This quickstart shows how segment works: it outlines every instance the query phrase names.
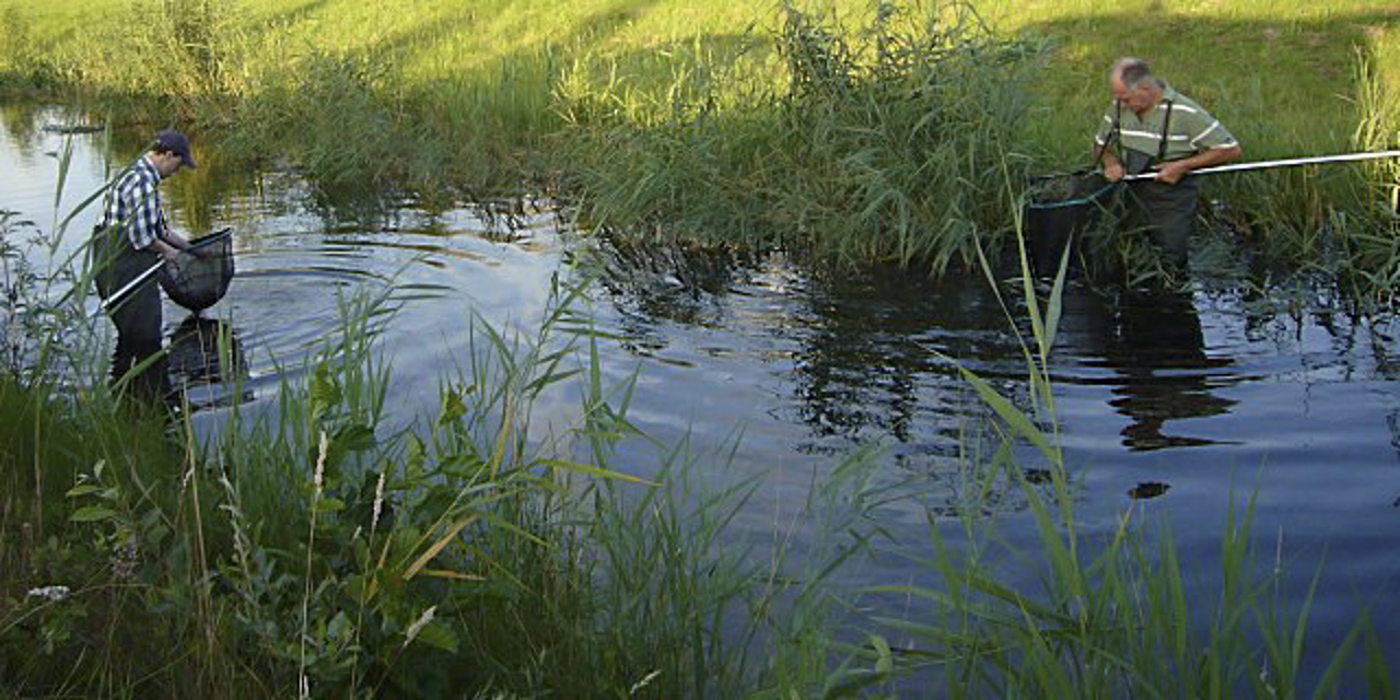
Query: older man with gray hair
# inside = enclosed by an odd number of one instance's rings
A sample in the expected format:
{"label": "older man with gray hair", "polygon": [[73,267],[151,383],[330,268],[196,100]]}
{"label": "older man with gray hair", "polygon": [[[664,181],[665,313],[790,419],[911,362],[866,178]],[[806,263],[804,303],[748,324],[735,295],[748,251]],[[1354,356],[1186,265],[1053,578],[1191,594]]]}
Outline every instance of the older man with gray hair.
{"label": "older man with gray hair", "polygon": [[1107,179],[1116,183],[1126,175],[1155,171],[1153,179],[1130,182],[1128,224],[1147,230],[1172,267],[1184,269],[1199,196],[1198,184],[1188,176],[1192,170],[1220,164],[1240,156],[1243,150],[1228,130],[1197,103],[1176,91],[1152,72],[1144,60],[1127,57],[1116,60],[1109,73],[1109,86],[1114,99],[1100,124],[1095,139],[1095,154]]}

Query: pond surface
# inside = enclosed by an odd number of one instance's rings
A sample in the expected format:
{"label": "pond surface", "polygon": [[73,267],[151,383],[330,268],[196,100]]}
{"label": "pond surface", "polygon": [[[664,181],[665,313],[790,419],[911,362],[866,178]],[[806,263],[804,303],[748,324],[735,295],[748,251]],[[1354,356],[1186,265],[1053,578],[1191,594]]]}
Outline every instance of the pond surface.
{"label": "pond surface", "polygon": [[[1324,557],[1323,596],[1308,628],[1321,655],[1346,632],[1361,603],[1369,604],[1376,631],[1393,651],[1400,643],[1400,475],[1400,359],[1393,322],[1351,318],[1318,299],[1273,300],[1238,282],[1198,279],[1189,293],[1116,299],[1071,286],[1052,363],[1060,433],[1080,499],[1076,515],[1087,536],[1109,534],[1132,499],[1170,521],[1191,581],[1210,590],[1228,511],[1257,491],[1256,535],[1270,558],[1278,537],[1298,595]],[[604,273],[591,282],[588,307],[599,329],[624,339],[601,344],[606,379],[617,385],[638,372],[630,420],[667,446],[688,440],[713,484],[723,486],[762,472],[764,481],[735,526],[761,540],[798,513],[812,483],[864,445],[880,445],[877,479],[908,491],[910,497],[875,510],[877,519],[912,547],[927,540],[925,513],[959,503],[961,455],[990,414],[947,358],[954,358],[1012,396],[1026,396],[1025,367],[1016,335],[981,274],[935,282],[899,273],[844,275],[811,270],[772,253],[743,261],[710,254],[605,246]],[[442,383],[453,380],[468,351],[474,315],[498,327],[533,328],[549,300],[552,277],[580,278],[569,263],[586,243],[547,202],[524,200],[426,212],[410,202],[367,216],[321,208],[295,174],[221,172],[220,158],[195,140],[203,168],[174,176],[163,191],[179,231],[233,226],[239,273],[225,299],[204,315],[230,323],[249,366],[248,401],[252,410],[275,411],[279,372],[296,372],[338,326],[337,291],[413,284],[427,289],[390,319],[380,345],[394,367],[389,412],[401,424],[432,412]],[[9,107],[0,134],[0,204],[50,231],[63,137],[42,127],[66,121],[60,111]],[[102,134],[75,136],[62,210],[99,187],[108,171],[135,157],[140,140],[117,146],[108,162]],[[935,584],[931,573],[899,557],[877,557],[847,574],[846,583]],[[999,514],[1007,539],[1034,551],[1030,517],[1010,499]],[[577,390],[549,393],[537,410],[542,422],[566,422],[577,413]],[[622,452],[626,467],[645,474],[657,464],[655,451],[638,446]],[[97,215],[94,208],[79,215],[59,251],[72,250]],[[195,414],[204,430],[218,423],[223,412],[215,406]],[[167,302],[165,323],[172,332],[189,314]]]}

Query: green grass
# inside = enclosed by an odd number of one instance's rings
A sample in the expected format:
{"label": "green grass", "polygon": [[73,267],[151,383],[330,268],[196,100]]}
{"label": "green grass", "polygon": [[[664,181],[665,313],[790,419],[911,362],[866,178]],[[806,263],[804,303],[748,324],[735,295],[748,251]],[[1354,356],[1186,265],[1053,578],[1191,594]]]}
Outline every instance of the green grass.
{"label": "green grass", "polygon": [[[576,199],[592,221],[634,230],[658,224],[674,235],[767,243],[859,263],[885,259],[938,271],[955,259],[969,265],[975,245],[994,248],[1009,241],[1008,196],[991,171],[1009,161],[1016,171],[1064,171],[1087,164],[1089,135],[1107,100],[1104,70],[1118,54],[1143,55],[1178,88],[1213,110],[1242,140],[1248,160],[1394,146],[1400,137],[1395,111],[1400,61],[1393,40],[1400,17],[1385,0],[1235,2],[1212,0],[982,2],[973,6],[994,39],[1036,48],[1035,56],[978,76],[962,107],[948,108],[943,97],[911,103],[882,76],[876,36],[935,41],[965,6],[954,3],[815,2],[798,5],[810,39],[815,28],[840,45],[855,88],[806,101],[805,117],[793,119],[792,9],[780,4],[657,2],[404,2],[382,7],[343,0],[222,3],[201,0],[58,2],[10,6],[0,19],[0,85],[9,90],[133,100],[151,126],[182,125],[238,154],[233,161],[284,159],[304,170],[328,197],[353,197],[407,188],[430,206],[517,188],[559,189]],[[1374,163],[1212,178],[1209,193],[1228,202],[1224,218],[1288,267],[1314,265],[1321,249],[1342,251],[1325,271],[1362,286],[1394,291],[1396,220],[1388,206],[1400,176],[1400,163]],[[964,130],[931,133],[918,117],[929,111],[959,112]],[[901,68],[906,86],[939,72],[926,53],[917,69]],[[891,9],[906,21],[880,25]]]}
{"label": "green grass", "polygon": [[[1148,57],[1165,76],[1214,111],[1236,130],[1251,154],[1265,157],[1302,152],[1319,153],[1347,147],[1358,123],[1354,64],[1358,51],[1371,55],[1388,84],[1400,67],[1388,46],[1400,16],[1385,0],[1235,2],[1223,1],[1107,3],[1093,0],[1044,0],[1037,2],[981,2],[976,6],[994,29],[1003,32],[1034,32],[1056,42],[1055,57],[1033,90],[1046,115],[1028,126],[1058,158],[1078,157],[1107,96],[1103,72],[1114,57],[1125,54]],[[728,3],[648,2],[404,2],[382,7],[337,0],[302,2],[259,0],[230,4],[183,0],[172,4],[198,19],[202,12],[210,18],[201,38],[235,57],[240,76],[231,80],[241,91],[256,92],[289,62],[316,55],[385,58],[385,93],[427,93],[475,83],[530,95],[547,107],[553,73],[504,77],[501,73],[554,52],[563,70],[572,59],[617,64],[625,79],[667,85],[673,68],[696,59],[693,46],[721,62],[735,59],[735,47],[751,36],[763,45],[782,20],[777,4],[750,6]],[[142,63],[97,64],[108,54],[84,45],[97,35],[114,39],[129,58],[150,51],[147,61],[169,59],[168,43],[127,44],[150,37],[119,18],[132,16],[131,4],[114,0],[56,2],[12,5],[6,14],[6,34],[33,42],[27,52],[95,88],[180,90],[178,83],[161,86],[155,76],[140,76]],[[830,4],[857,18],[869,16],[874,4],[848,1]],[[26,67],[13,55],[0,71],[8,74]],[[778,72],[767,72],[762,80],[782,80]],[[450,93],[441,97],[447,105],[458,102]],[[152,26],[164,30],[157,12]],[[742,58],[764,63],[765,55]]]}

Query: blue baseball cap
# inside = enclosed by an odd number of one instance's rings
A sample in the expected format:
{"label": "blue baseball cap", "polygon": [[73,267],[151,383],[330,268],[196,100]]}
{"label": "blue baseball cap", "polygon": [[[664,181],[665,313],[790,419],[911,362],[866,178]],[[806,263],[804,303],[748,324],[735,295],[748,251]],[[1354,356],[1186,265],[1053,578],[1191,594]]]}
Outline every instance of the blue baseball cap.
{"label": "blue baseball cap", "polygon": [[170,130],[165,130],[158,133],[155,140],[156,146],[179,155],[183,164],[188,167],[195,168],[196,164],[190,150],[189,141],[185,135],[178,131]]}

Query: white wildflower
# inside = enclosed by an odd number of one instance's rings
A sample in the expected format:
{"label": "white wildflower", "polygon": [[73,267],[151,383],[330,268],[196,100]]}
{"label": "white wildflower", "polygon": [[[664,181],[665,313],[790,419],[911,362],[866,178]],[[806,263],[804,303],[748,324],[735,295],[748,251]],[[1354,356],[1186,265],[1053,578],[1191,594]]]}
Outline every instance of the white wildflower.
{"label": "white wildflower", "polygon": [[31,597],[40,597],[52,602],[58,602],[67,598],[71,592],[69,587],[62,585],[52,585],[31,589],[26,594]]}
{"label": "white wildflower", "polygon": [[319,453],[313,479],[314,489],[318,498],[322,491],[324,468],[329,449],[329,438],[326,432],[322,431],[320,435]]}
{"label": "white wildflower", "polygon": [[372,513],[371,532],[375,531],[381,514],[383,502],[383,493],[387,471],[381,471],[378,481]]}

